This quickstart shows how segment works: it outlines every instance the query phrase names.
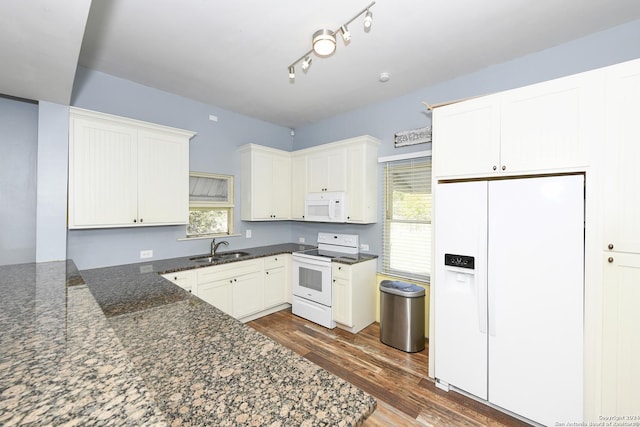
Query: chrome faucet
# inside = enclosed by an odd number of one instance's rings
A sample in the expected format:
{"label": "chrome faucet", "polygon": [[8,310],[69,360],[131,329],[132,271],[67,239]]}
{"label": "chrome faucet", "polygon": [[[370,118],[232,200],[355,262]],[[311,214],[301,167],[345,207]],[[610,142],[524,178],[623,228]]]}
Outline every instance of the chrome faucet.
{"label": "chrome faucet", "polygon": [[216,252],[221,244],[227,245],[228,246],[229,245],[228,241],[221,241],[217,243],[216,244],[215,238],[214,238],[211,243],[211,256],[215,256]]}

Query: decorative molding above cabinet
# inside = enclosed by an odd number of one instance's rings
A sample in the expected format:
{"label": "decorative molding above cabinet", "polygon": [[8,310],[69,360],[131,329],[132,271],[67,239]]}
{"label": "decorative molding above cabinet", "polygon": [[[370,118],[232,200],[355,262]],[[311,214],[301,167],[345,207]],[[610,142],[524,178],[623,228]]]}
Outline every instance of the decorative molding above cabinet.
{"label": "decorative molding above cabinet", "polygon": [[[306,194],[314,192],[345,192],[347,196],[347,223],[377,223],[377,185],[377,158],[380,141],[370,136],[365,135],[292,152],[288,152],[249,143],[240,148],[242,169],[242,220],[249,221],[292,220],[304,221],[304,199]],[[284,170],[288,175],[288,181],[284,175]]]}
{"label": "decorative molding above cabinet", "polygon": [[162,225],[187,224],[188,217],[189,141],[196,133],[183,130],[72,107],[70,111],[68,225],[69,229],[146,226]]}

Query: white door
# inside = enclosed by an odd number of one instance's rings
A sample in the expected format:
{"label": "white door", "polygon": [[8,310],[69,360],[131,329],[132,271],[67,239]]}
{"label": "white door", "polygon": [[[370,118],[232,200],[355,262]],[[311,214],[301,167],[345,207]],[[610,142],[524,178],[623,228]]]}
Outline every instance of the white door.
{"label": "white door", "polygon": [[640,114],[640,60],[618,65],[607,70],[606,143],[602,150],[605,160],[604,217],[604,245],[612,245],[612,251],[640,253],[640,192],[636,190],[640,179],[640,169],[637,164],[640,157],[640,128],[638,121]]}
{"label": "white door", "polygon": [[[487,362],[486,269],[487,255],[486,251],[487,215],[487,181],[476,181],[472,182],[439,184],[436,186],[435,207],[435,279],[432,283],[435,301],[435,377],[438,379],[483,399],[487,399]],[[473,257],[475,262],[475,269],[445,266],[445,254]]]}
{"label": "white door", "polygon": [[583,371],[583,298],[584,220],[584,179],[582,175],[492,181],[489,184],[488,279],[489,299],[489,401],[497,405],[545,425],[555,425],[560,422],[582,419]]}
{"label": "white door", "polygon": [[507,173],[516,171],[521,172],[585,166],[587,162],[587,152],[600,137],[596,130],[602,121],[602,73],[591,72],[566,77],[508,91],[503,93],[501,113],[501,135],[500,140],[501,154],[500,169]]}
{"label": "white door", "polygon": [[79,228],[136,224],[138,219],[137,206],[137,138],[135,129],[125,126],[100,120],[73,118],[70,139],[69,200],[69,228]]}
{"label": "white door", "polygon": [[640,414],[640,399],[638,395],[638,384],[640,384],[640,364],[637,359],[640,352],[640,255],[625,253],[605,253],[603,305],[603,347],[602,357],[604,366],[601,414],[630,415]]}
{"label": "white door", "polygon": [[499,172],[500,128],[500,95],[492,95],[436,108],[433,113],[433,172],[436,177],[495,174]]}
{"label": "white door", "polygon": [[139,223],[146,224],[187,224],[189,217],[189,145],[187,137],[179,136],[145,130],[138,133],[138,211]]}

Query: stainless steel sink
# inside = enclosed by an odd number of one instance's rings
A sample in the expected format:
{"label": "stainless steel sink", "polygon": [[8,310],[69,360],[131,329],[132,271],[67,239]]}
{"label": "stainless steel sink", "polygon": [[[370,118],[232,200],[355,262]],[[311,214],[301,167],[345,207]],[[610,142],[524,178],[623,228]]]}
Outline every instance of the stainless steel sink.
{"label": "stainless steel sink", "polygon": [[235,259],[250,255],[248,252],[238,251],[234,251],[236,252],[221,252],[216,254],[214,258],[219,258],[225,260],[231,259]]}
{"label": "stainless steel sink", "polygon": [[213,263],[217,261],[236,259],[246,256],[251,255],[247,252],[239,251],[232,252],[224,252],[218,253],[214,256],[209,255],[205,255],[189,258],[189,259],[198,263]]}
{"label": "stainless steel sink", "polygon": [[201,256],[189,258],[190,260],[195,261],[199,263],[212,263],[219,260],[221,258],[215,257],[210,256],[212,255],[205,255]]}

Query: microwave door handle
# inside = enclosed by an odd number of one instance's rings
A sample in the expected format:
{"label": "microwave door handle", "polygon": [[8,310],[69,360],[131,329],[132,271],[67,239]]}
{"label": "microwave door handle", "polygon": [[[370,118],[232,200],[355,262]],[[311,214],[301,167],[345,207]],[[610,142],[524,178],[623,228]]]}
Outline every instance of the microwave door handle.
{"label": "microwave door handle", "polygon": [[335,215],[335,202],[332,200],[329,201],[328,211],[329,219],[334,219]]}

